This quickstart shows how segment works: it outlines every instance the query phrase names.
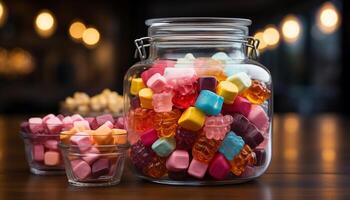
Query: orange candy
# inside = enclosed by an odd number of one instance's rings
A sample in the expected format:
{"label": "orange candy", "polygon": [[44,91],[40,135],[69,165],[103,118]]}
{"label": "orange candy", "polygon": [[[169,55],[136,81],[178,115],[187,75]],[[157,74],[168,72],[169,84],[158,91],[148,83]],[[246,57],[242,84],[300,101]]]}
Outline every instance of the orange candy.
{"label": "orange candy", "polygon": [[154,178],[159,178],[166,174],[167,172],[166,166],[165,163],[166,162],[164,158],[161,158],[157,156],[154,156],[151,162],[143,169],[143,173],[148,176]]}
{"label": "orange candy", "polygon": [[224,72],[224,64],[222,61],[209,58],[198,58],[195,60],[194,67],[196,68],[194,68],[198,76],[202,77],[203,76],[212,76],[216,77],[218,81],[221,81],[226,80],[227,77]]}
{"label": "orange candy", "polygon": [[152,128],[155,128],[153,127],[154,121],[153,122],[156,112],[152,109],[136,108],[136,109],[129,112],[128,121],[128,127],[131,131],[132,130],[137,133],[141,133]]}
{"label": "orange candy", "polygon": [[181,115],[182,114],[180,110],[176,109],[171,110],[173,111],[167,112],[160,112],[155,114],[154,121],[154,125],[159,137],[170,137],[175,135],[177,126],[178,126],[177,122]]}
{"label": "orange candy", "polygon": [[240,152],[237,156],[236,155],[232,161],[230,161],[231,165],[231,172],[237,176],[240,176],[245,170],[248,165],[251,166],[255,164],[256,162],[256,156],[255,154],[248,145],[244,145],[243,149]]}
{"label": "orange candy", "polygon": [[256,104],[261,104],[271,96],[271,91],[261,82],[257,80],[253,80],[251,86],[243,92],[242,96],[243,96],[248,99],[251,103]]}
{"label": "orange candy", "polygon": [[209,163],[212,159],[217,151],[221,143],[221,140],[209,139],[203,134],[201,134],[197,139],[192,149],[192,154],[195,159],[201,162],[205,163]]}

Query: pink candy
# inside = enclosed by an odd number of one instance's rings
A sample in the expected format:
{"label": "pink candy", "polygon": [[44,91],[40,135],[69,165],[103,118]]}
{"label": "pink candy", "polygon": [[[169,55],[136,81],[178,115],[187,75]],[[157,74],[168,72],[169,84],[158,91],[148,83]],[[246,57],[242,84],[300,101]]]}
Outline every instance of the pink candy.
{"label": "pink candy", "polygon": [[89,134],[88,134],[84,132],[80,132],[78,133],[77,133],[70,138],[70,142],[74,145],[77,145],[79,149],[81,152],[85,152],[90,149],[92,145],[92,141]]}
{"label": "pink candy", "polygon": [[77,130],[81,131],[85,130],[89,130],[91,129],[88,121],[84,120],[80,121],[74,121],[73,124],[74,127],[78,129]]}
{"label": "pink candy", "polygon": [[152,92],[159,93],[168,90],[169,87],[166,80],[161,74],[157,73],[156,72],[153,76],[148,79],[147,83],[147,87],[151,88],[154,91]]}
{"label": "pink candy", "polygon": [[169,92],[170,93],[163,93],[153,94],[153,99],[152,104],[155,111],[156,112],[169,112],[172,110],[173,104],[172,100],[173,96],[173,93]]}
{"label": "pink candy", "polygon": [[44,160],[44,146],[40,144],[34,144],[33,147],[32,151],[33,159],[34,160],[40,162]]}
{"label": "pink candy", "polygon": [[56,116],[53,114],[49,114],[44,117],[42,119],[44,123],[49,119],[51,118],[55,118]]}
{"label": "pink candy", "polygon": [[99,157],[100,152],[97,148],[93,147],[91,149],[85,152],[85,156],[81,158],[90,165],[100,157],[100,155]]}
{"label": "pink candy", "polygon": [[61,131],[63,127],[63,124],[60,119],[56,117],[53,117],[46,120],[46,125],[51,135],[52,134],[59,134]]}
{"label": "pink candy", "polygon": [[106,115],[101,115],[96,117],[96,119],[98,126],[100,126],[107,122],[108,121],[112,123],[112,124],[114,123],[114,119],[112,115],[110,114],[104,114]]}
{"label": "pink candy", "polygon": [[211,116],[206,118],[205,124],[203,130],[205,134],[208,139],[223,140],[225,137],[226,133],[230,131],[230,124],[231,124],[233,120],[232,116],[228,115],[222,116],[221,114],[217,116]]}
{"label": "pink candy", "polygon": [[46,140],[44,144],[45,148],[52,150],[58,150],[58,141],[56,140]]}
{"label": "pink candy", "polygon": [[140,138],[142,143],[146,146],[149,147],[151,147],[154,142],[158,139],[158,135],[156,130],[155,129],[151,129],[142,134]]}
{"label": "pink candy", "polygon": [[72,116],[71,117],[73,121],[73,122],[78,121],[83,121],[84,119],[81,115],[77,114],[75,114]]}
{"label": "pink candy", "polygon": [[54,151],[47,151],[46,153],[45,151],[44,160],[44,164],[48,166],[56,166],[60,164],[60,154],[58,152]]}
{"label": "pink candy", "polygon": [[269,126],[269,119],[267,115],[262,107],[258,105],[252,105],[251,111],[249,113],[247,117],[247,119],[253,123],[260,131],[265,132],[268,130]]}
{"label": "pink candy", "polygon": [[40,118],[34,117],[36,118],[31,118],[27,121],[29,121],[29,128],[32,133],[35,134],[43,133],[44,131],[43,120]]}
{"label": "pink candy", "polygon": [[91,174],[91,169],[90,165],[86,162],[82,160],[74,160],[70,162],[72,163],[71,164],[72,168],[74,174],[77,179],[82,180],[88,178]]}
{"label": "pink candy", "polygon": [[197,76],[195,70],[192,68],[166,68],[164,72],[164,76],[169,86],[170,85],[174,90],[178,90],[181,87],[191,85],[197,80]]}
{"label": "pink candy", "polygon": [[209,174],[215,179],[220,180],[226,179],[224,178],[229,174],[231,167],[230,163],[226,160],[225,156],[219,153],[215,155],[215,156],[211,162],[211,163],[208,170]]}
{"label": "pink candy", "polygon": [[63,129],[66,130],[71,130],[69,129],[73,128],[73,120],[70,116],[66,116],[65,119],[64,117],[62,121],[63,125]]}
{"label": "pink candy", "polygon": [[192,159],[191,163],[188,169],[188,174],[190,174],[192,176],[200,179],[203,178],[207,170],[208,166],[208,164],[200,162],[194,159]]}
{"label": "pink candy", "polygon": [[181,150],[175,150],[170,156],[167,160],[166,163],[166,168],[170,171],[181,171],[187,169],[189,165],[189,154],[187,151]]}
{"label": "pink candy", "polygon": [[226,114],[235,113],[239,113],[247,117],[251,109],[252,104],[246,99],[240,96],[237,96],[235,99],[233,104],[223,104],[222,113]]}

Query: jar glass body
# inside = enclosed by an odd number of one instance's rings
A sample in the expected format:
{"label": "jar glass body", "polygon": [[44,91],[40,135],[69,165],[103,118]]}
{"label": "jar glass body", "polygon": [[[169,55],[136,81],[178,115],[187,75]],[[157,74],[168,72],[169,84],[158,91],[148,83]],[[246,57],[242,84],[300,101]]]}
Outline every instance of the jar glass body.
{"label": "jar glass body", "polygon": [[[129,69],[125,76],[124,87],[124,94],[126,126],[131,147],[129,156],[132,166],[139,177],[158,183],[181,185],[204,185],[227,184],[244,182],[260,176],[265,172],[271,160],[272,146],[272,82],[270,72],[259,63],[249,58],[251,51],[246,41],[247,31],[240,21],[234,23],[220,19],[212,19],[205,21],[201,18],[190,18],[190,20],[167,19],[158,21],[151,21],[149,30],[150,42],[150,54],[147,59],[137,63]],[[229,32],[225,27],[230,27],[231,34],[224,34]]]}

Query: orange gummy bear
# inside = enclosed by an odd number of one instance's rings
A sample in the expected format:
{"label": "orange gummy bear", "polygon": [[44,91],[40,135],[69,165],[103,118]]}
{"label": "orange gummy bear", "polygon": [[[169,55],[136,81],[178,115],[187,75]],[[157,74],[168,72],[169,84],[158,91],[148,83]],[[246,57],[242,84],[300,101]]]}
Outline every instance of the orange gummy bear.
{"label": "orange gummy bear", "polygon": [[155,128],[157,132],[159,137],[170,137],[175,135],[177,126],[178,126],[178,120],[182,114],[180,110],[176,109],[173,110],[169,112],[159,112],[155,113],[154,120],[154,128]]}
{"label": "orange gummy bear", "polygon": [[271,91],[261,82],[257,80],[253,80],[251,86],[243,92],[242,96],[246,97],[251,103],[256,104],[261,104],[271,96]]}
{"label": "orange gummy bear", "polygon": [[155,111],[151,109],[139,108],[134,109],[136,110],[130,110],[128,118],[128,128],[132,130],[137,133],[141,133],[147,130],[154,128],[154,121]]}
{"label": "orange gummy bear", "polygon": [[215,154],[218,150],[219,147],[221,143],[221,140],[209,139],[204,135],[206,134],[201,134],[197,139],[192,149],[192,154],[195,159],[201,162],[205,163],[209,163],[215,155]]}
{"label": "orange gummy bear", "polygon": [[238,155],[237,154],[231,162],[230,160],[231,166],[231,172],[237,176],[240,176],[245,170],[248,165],[251,166],[255,164],[256,162],[256,155],[248,145],[244,145],[244,146]]}
{"label": "orange gummy bear", "polygon": [[167,171],[165,163],[166,162],[165,159],[157,156],[154,156],[151,162],[143,169],[143,173],[148,176],[154,178],[159,178],[166,174],[167,172]]}

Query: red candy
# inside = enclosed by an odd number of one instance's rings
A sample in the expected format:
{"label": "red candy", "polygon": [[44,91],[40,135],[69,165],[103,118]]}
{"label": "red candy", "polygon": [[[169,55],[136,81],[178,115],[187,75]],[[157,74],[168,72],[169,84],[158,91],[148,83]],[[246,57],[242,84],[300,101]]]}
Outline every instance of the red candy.
{"label": "red candy", "polygon": [[176,91],[173,97],[172,101],[175,107],[182,109],[185,109],[193,105],[194,105],[195,102],[198,96],[198,84],[196,83],[191,84],[193,85],[187,85],[183,86]]}

